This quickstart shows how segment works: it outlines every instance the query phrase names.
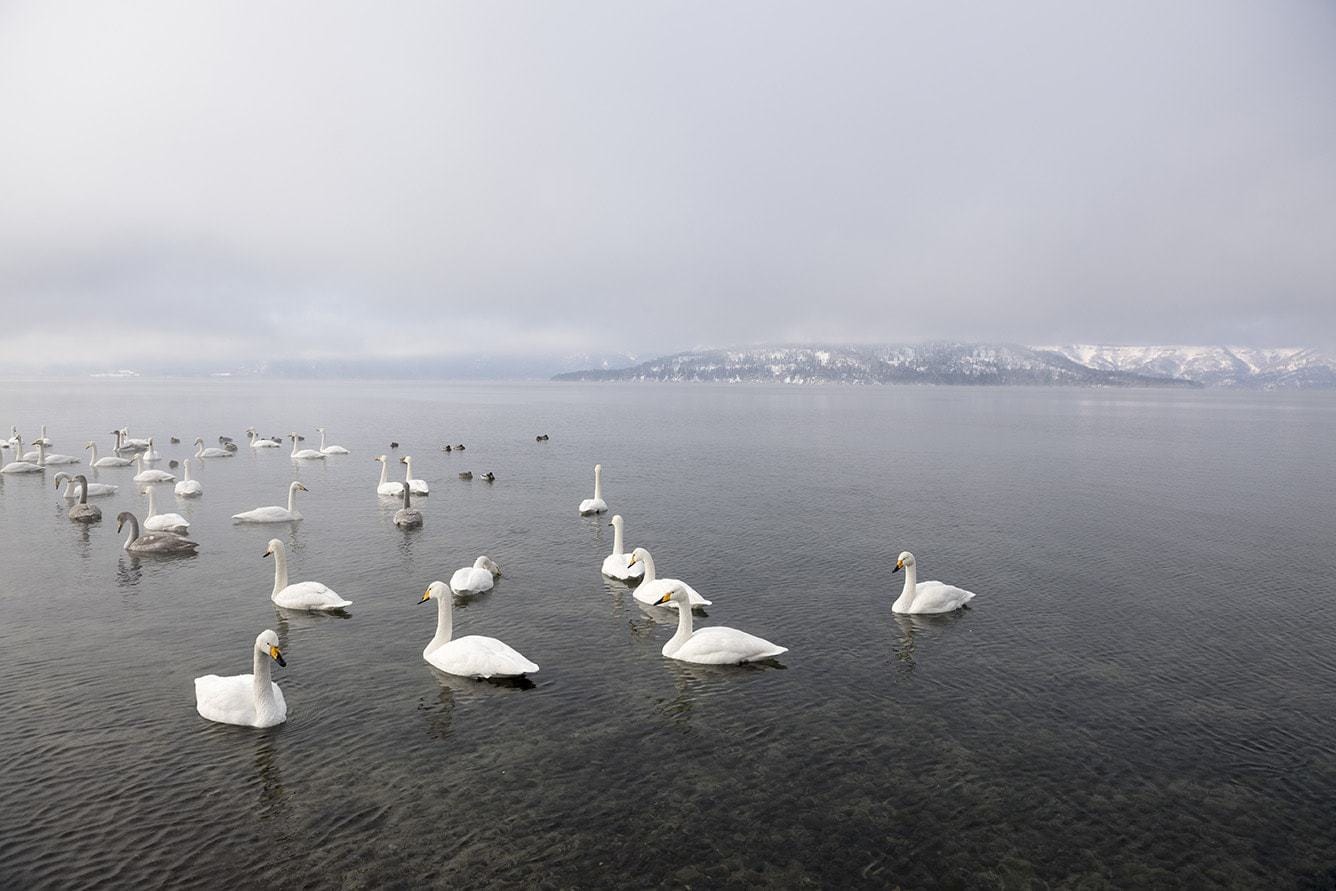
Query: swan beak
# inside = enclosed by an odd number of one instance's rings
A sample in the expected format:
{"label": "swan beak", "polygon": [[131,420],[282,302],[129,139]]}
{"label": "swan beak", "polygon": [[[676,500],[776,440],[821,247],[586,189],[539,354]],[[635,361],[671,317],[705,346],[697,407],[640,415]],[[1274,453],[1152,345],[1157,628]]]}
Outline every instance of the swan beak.
{"label": "swan beak", "polygon": [[267,558],[272,555],[272,551],[268,550],[267,550],[262,554],[262,558]]}
{"label": "swan beak", "polygon": [[419,605],[426,602],[430,599],[430,589],[424,592],[422,598],[418,602]]}
{"label": "swan beak", "polygon": [[671,594],[665,594],[657,601],[655,605],[661,605],[666,603],[671,600]]}
{"label": "swan beak", "polygon": [[634,553],[628,560],[628,567],[637,563],[639,559]]}
{"label": "swan beak", "polygon": [[899,571],[903,568],[903,561],[898,561],[892,571],[892,574]]}
{"label": "swan beak", "polygon": [[281,650],[277,647],[270,647],[269,652],[272,659],[281,667],[286,667],[286,662],[282,655]]}

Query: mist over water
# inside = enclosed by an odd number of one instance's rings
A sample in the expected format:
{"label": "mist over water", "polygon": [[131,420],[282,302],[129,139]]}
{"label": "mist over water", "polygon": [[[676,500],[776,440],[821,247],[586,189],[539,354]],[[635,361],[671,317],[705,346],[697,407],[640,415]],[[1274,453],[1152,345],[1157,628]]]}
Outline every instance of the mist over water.
{"label": "mist over water", "polygon": [[[121,550],[114,514],[144,508],[126,470],[97,470],[89,478],[122,486],[90,529],[70,522],[51,476],[0,476],[0,761],[0,884],[10,887],[163,884],[300,888],[510,884],[866,887],[1043,883],[1327,885],[1336,873],[1329,809],[1336,791],[1336,696],[1332,683],[1336,397],[1332,393],[934,388],[789,388],[738,386],[89,381],[0,384],[0,424],[16,423],[28,439],[46,422],[56,450],[72,455],[119,424],[154,438],[165,459],[185,457],[195,436],[304,433],[312,446],[319,424],[352,455],[294,465],[284,447],[191,466],[206,494],[179,502],[162,486],[160,508],[185,514],[201,552],[188,560],[135,559]],[[735,626],[790,648],[777,665],[730,668],[675,664],[658,653],[674,629],[598,572],[613,539],[607,520],[576,515],[600,461],[610,509],[626,517],[627,546],[648,546],[663,574],[683,578],[715,603],[698,623]],[[485,552],[504,569],[495,591],[457,604],[456,633],[498,636],[542,666],[529,687],[448,678],[421,660],[436,614],[416,603],[425,587]],[[267,732],[212,724],[194,713],[193,677],[249,672],[251,641],[265,627],[278,631],[289,666],[274,671],[289,703],[288,723]],[[292,578],[321,580],[354,602],[346,618],[279,613],[269,601],[274,566],[261,556],[271,536],[288,545]],[[977,592],[971,608],[945,617],[900,617],[889,611],[903,578],[889,572],[903,549],[915,552],[921,573]],[[424,529],[404,533],[390,523],[397,503],[374,495],[377,454],[414,455],[414,474],[430,481]],[[284,500],[291,479],[304,481],[298,526],[232,526],[232,513]]]}

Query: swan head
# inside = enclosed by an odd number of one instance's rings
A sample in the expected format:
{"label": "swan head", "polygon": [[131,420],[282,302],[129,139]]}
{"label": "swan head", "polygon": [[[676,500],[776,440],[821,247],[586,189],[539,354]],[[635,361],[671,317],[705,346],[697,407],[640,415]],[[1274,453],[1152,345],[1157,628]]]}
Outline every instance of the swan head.
{"label": "swan head", "polygon": [[196,437],[193,444],[202,446],[204,442],[202,437]]}
{"label": "swan head", "polygon": [[620,527],[623,522],[621,515],[614,515],[611,519],[608,525],[615,527]]}
{"label": "swan head", "polygon": [[481,555],[475,561],[474,568],[486,570],[494,576],[501,576],[501,571],[498,565],[490,558],[485,555]]}
{"label": "swan head", "polygon": [[290,490],[297,491],[301,491],[308,492],[309,490],[299,481],[294,481],[290,486]]}
{"label": "swan head", "polygon": [[689,603],[689,596],[684,585],[680,582],[674,582],[670,588],[656,603],[656,605],[662,605],[670,602],[676,602],[680,605]]}
{"label": "swan head", "polygon": [[421,604],[426,602],[431,599],[441,600],[446,594],[448,589],[444,582],[438,580],[431,583],[425,591],[418,603]]}
{"label": "swan head", "polygon": [[404,456],[400,458],[400,463],[405,464],[409,464],[412,460],[411,456]]}
{"label": "swan head", "polygon": [[278,539],[271,539],[268,543],[266,551],[261,555],[265,558],[269,557],[278,552],[282,552],[284,547],[282,541]]}
{"label": "swan head", "polygon": [[85,443],[84,448],[85,449],[90,449],[94,447],[94,443],[91,441]]}
{"label": "swan head", "polygon": [[59,488],[66,480],[72,479],[71,474],[64,472],[59,472],[54,476],[55,488]]}
{"label": "swan head", "polygon": [[912,568],[915,564],[915,558],[911,552],[905,551],[900,553],[898,559],[892,572],[897,572],[902,569],[908,567]]}
{"label": "swan head", "polygon": [[628,566],[643,562],[650,556],[648,551],[642,547],[637,547],[632,551],[628,562]]}
{"label": "swan head", "polygon": [[387,456],[383,454],[375,457],[373,460],[382,463],[387,463]]}
{"label": "swan head", "polygon": [[257,636],[255,643],[256,651],[267,655],[281,667],[286,667],[286,662],[281,651],[277,634],[272,630],[267,629]]}
{"label": "swan head", "polygon": [[131,512],[123,511],[117,515],[117,525],[116,532],[120,533],[125,523],[129,521],[133,523],[137,523],[137,520]]}

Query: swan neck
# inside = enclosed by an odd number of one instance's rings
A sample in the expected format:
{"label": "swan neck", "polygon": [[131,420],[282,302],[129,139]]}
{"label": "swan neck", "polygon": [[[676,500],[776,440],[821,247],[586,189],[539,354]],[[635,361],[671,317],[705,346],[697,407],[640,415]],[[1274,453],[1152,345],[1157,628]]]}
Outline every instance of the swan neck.
{"label": "swan neck", "polygon": [[324,451],[323,450],[326,446],[326,435],[323,429],[320,432],[320,450]]}
{"label": "swan neck", "polygon": [[403,462],[405,466],[405,481],[406,483],[412,479],[412,458],[405,458]]}
{"label": "swan neck", "polygon": [[644,571],[641,584],[645,584],[656,580],[656,576],[655,565],[652,557],[647,553],[640,562],[644,565]]}
{"label": "swan neck", "polygon": [[273,711],[276,707],[272,689],[270,657],[255,647],[253,665],[253,691],[255,700],[257,716],[263,716]]}
{"label": "swan neck", "polygon": [[602,500],[601,473],[601,467],[596,467],[595,472],[594,500]]}
{"label": "swan neck", "polygon": [[904,586],[900,596],[895,605],[906,609],[911,605],[916,593],[916,565],[907,565],[904,567],[905,579]]}
{"label": "swan neck", "polygon": [[677,603],[678,611],[678,628],[676,633],[668,644],[674,649],[680,647],[693,634],[693,623],[692,608],[690,602],[686,600]]}
{"label": "swan neck", "polygon": [[187,458],[183,463],[183,481],[188,483],[191,479],[190,474],[190,463]]}
{"label": "swan neck", "polygon": [[622,526],[621,522],[614,525],[614,540],[612,554],[616,556],[621,556],[624,552],[624,543]]}
{"label": "swan neck", "polygon": [[79,488],[79,502],[82,506],[87,504],[87,483],[86,478],[81,477],[76,480],[76,482]]}
{"label": "swan neck", "polygon": [[133,542],[140,537],[140,530],[137,518],[132,514],[128,514],[129,528],[129,532],[126,540],[124,544],[124,549],[128,550]]}
{"label": "swan neck", "polygon": [[276,595],[288,586],[288,572],[285,549],[280,547],[273,552],[273,556],[275,561],[275,573],[274,586],[272,594]]}
{"label": "swan neck", "polygon": [[295,484],[291,484],[289,490],[288,504],[287,509],[289,513],[295,513],[295,500],[297,488]]}
{"label": "swan neck", "polygon": [[387,461],[380,461],[381,467],[380,478],[379,483],[382,485],[388,481],[388,465]]}
{"label": "swan neck", "polygon": [[148,516],[154,516],[157,514],[155,498],[154,488],[151,484],[147,489],[148,501]]}
{"label": "swan neck", "polygon": [[450,593],[447,592],[437,597],[438,609],[438,621],[436,633],[427,648],[428,653],[449,642],[452,638],[452,616],[453,606]]}
{"label": "swan neck", "polygon": [[98,460],[97,452],[97,448],[95,443],[90,443],[90,446],[89,446],[91,453],[90,465],[95,465]]}

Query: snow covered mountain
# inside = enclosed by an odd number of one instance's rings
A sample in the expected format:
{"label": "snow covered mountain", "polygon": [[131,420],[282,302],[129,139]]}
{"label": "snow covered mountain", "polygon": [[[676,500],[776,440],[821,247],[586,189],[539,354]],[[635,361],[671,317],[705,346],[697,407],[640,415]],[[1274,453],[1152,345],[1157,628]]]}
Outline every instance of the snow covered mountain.
{"label": "snow covered mountain", "polygon": [[813,383],[912,383],[1002,385],[1308,387],[1336,387],[1336,362],[1315,350],[1298,348],[1268,350],[1230,347],[1114,347],[1081,345],[1054,347],[1030,347],[1018,345],[939,342],[910,345],[852,346],[783,346],[687,351],[624,368],[591,369],[558,374],[556,380],[689,381]]}

